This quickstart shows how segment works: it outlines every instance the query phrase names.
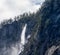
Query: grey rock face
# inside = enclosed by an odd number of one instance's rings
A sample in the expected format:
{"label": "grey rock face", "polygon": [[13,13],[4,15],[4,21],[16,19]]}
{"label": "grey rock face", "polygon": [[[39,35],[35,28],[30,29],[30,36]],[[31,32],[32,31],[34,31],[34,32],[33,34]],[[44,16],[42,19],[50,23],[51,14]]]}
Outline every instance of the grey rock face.
{"label": "grey rock face", "polygon": [[[25,45],[24,47],[24,51],[21,52],[20,55],[59,55],[60,53],[60,0],[46,0],[39,11],[35,14],[31,14],[26,16],[23,15],[21,20],[20,18],[17,22],[16,20],[10,24],[6,23],[8,24],[3,25],[4,23],[2,25],[2,28],[0,28],[0,55],[13,55],[12,52],[11,54],[12,50],[15,50],[17,49],[15,48],[19,49],[16,47],[17,42],[18,44],[20,40],[20,36],[23,28],[26,23],[27,25],[27,27],[25,35],[27,35],[25,37],[27,40],[27,37],[30,33],[31,36],[28,41]],[[15,54],[14,55],[17,54],[16,53],[15,51]],[[17,45],[18,47],[19,45],[20,44]],[[12,49],[10,50],[8,49]]]}
{"label": "grey rock face", "polygon": [[[36,15],[38,16],[38,19],[42,20],[40,22],[39,21],[37,23],[40,23],[38,24],[39,28],[36,27],[35,29],[33,29],[34,31],[32,31],[31,38],[29,39],[29,42],[25,45],[25,50],[20,55],[59,55],[60,54],[60,50],[59,49],[60,49],[60,7],[59,6],[60,6],[60,0],[47,0],[43,4],[41,8]],[[37,30],[40,30],[38,32],[37,31],[35,31],[36,29],[37,28]],[[35,36],[36,33],[37,32],[37,35]],[[34,33],[34,34],[33,34]],[[57,50],[58,50],[58,51]],[[57,52],[56,52],[57,51]]]}

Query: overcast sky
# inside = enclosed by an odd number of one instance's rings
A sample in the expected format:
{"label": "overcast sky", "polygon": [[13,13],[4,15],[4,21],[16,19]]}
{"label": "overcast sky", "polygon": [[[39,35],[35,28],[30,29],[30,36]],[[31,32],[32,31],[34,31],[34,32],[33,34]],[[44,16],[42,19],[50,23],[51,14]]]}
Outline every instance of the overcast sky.
{"label": "overcast sky", "polygon": [[25,12],[30,12],[28,11],[32,12],[36,12],[38,9],[39,7],[40,9],[40,6],[44,0],[1,0],[0,3],[0,21],[1,21],[5,19],[9,19],[10,17],[13,18],[13,17],[24,13]]}

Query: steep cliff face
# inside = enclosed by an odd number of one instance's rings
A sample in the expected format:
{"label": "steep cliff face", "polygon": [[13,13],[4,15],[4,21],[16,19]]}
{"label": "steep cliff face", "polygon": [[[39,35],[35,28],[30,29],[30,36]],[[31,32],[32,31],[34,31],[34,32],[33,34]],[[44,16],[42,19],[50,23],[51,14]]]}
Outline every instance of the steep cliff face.
{"label": "steep cliff face", "polygon": [[17,43],[19,43],[21,37],[21,33],[23,28],[25,24],[27,24],[26,33],[25,32],[25,37],[27,40],[27,36],[30,35],[32,36],[29,38],[27,43],[25,44],[24,49],[20,54],[21,55],[60,55],[60,0],[47,0],[41,5],[43,6],[39,9],[40,10],[36,12],[38,13],[34,14],[34,13],[29,15],[27,14],[23,14],[21,18],[19,16],[14,19],[16,20],[12,22],[10,19],[8,22],[5,22],[1,23],[0,30],[0,55],[17,55],[15,54],[11,54],[12,51],[9,49],[12,49],[12,45],[14,50],[15,50],[14,47],[17,48],[15,47]]}
{"label": "steep cliff face", "polygon": [[[60,0],[46,0],[39,11],[36,13],[37,18],[38,16],[38,21],[34,27],[32,33],[31,32],[31,37],[28,42],[25,46],[25,47],[24,51],[19,55],[60,55],[60,6],[59,8],[60,4]],[[40,21],[39,22],[39,20],[40,20]]]}
{"label": "steep cliff face", "polygon": [[[15,20],[13,22],[11,19],[7,21],[3,21],[0,25],[0,55],[12,55],[11,53],[12,51],[12,46],[14,50],[14,48],[18,48],[17,49],[21,47],[18,47],[18,43],[22,42],[21,41],[21,36],[22,30],[26,23],[27,25],[26,31],[25,36],[26,34],[25,38],[27,39],[27,36],[31,34],[32,29],[36,23],[37,21],[36,16],[35,18],[34,14],[30,14],[30,15],[23,14],[22,17],[17,16],[19,17],[15,17]],[[13,54],[14,55],[16,53]],[[17,44],[17,47],[16,46]]]}

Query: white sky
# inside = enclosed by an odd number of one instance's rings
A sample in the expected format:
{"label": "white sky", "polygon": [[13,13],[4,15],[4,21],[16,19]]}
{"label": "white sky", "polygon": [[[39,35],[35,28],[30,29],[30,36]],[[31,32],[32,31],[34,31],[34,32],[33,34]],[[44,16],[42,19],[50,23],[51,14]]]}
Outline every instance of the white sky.
{"label": "white sky", "polygon": [[25,12],[30,12],[28,11],[32,12],[36,12],[35,11],[39,9],[37,8],[39,8],[41,4],[44,0],[0,0],[0,21],[1,21],[5,19],[13,18],[13,17],[24,13]]}

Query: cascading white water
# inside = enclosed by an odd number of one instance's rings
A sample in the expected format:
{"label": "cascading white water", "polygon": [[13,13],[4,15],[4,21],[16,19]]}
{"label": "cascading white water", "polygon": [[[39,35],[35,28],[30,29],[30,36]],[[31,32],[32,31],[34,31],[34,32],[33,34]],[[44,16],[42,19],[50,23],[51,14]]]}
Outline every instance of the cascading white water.
{"label": "cascading white water", "polygon": [[18,54],[22,52],[21,51],[23,51],[26,40],[25,38],[25,34],[27,26],[27,25],[26,23],[22,31],[21,36],[20,48],[20,51],[19,50]]}
{"label": "cascading white water", "polygon": [[25,34],[27,25],[26,23],[22,31],[21,36],[21,44],[23,44],[24,46],[25,42]]}

